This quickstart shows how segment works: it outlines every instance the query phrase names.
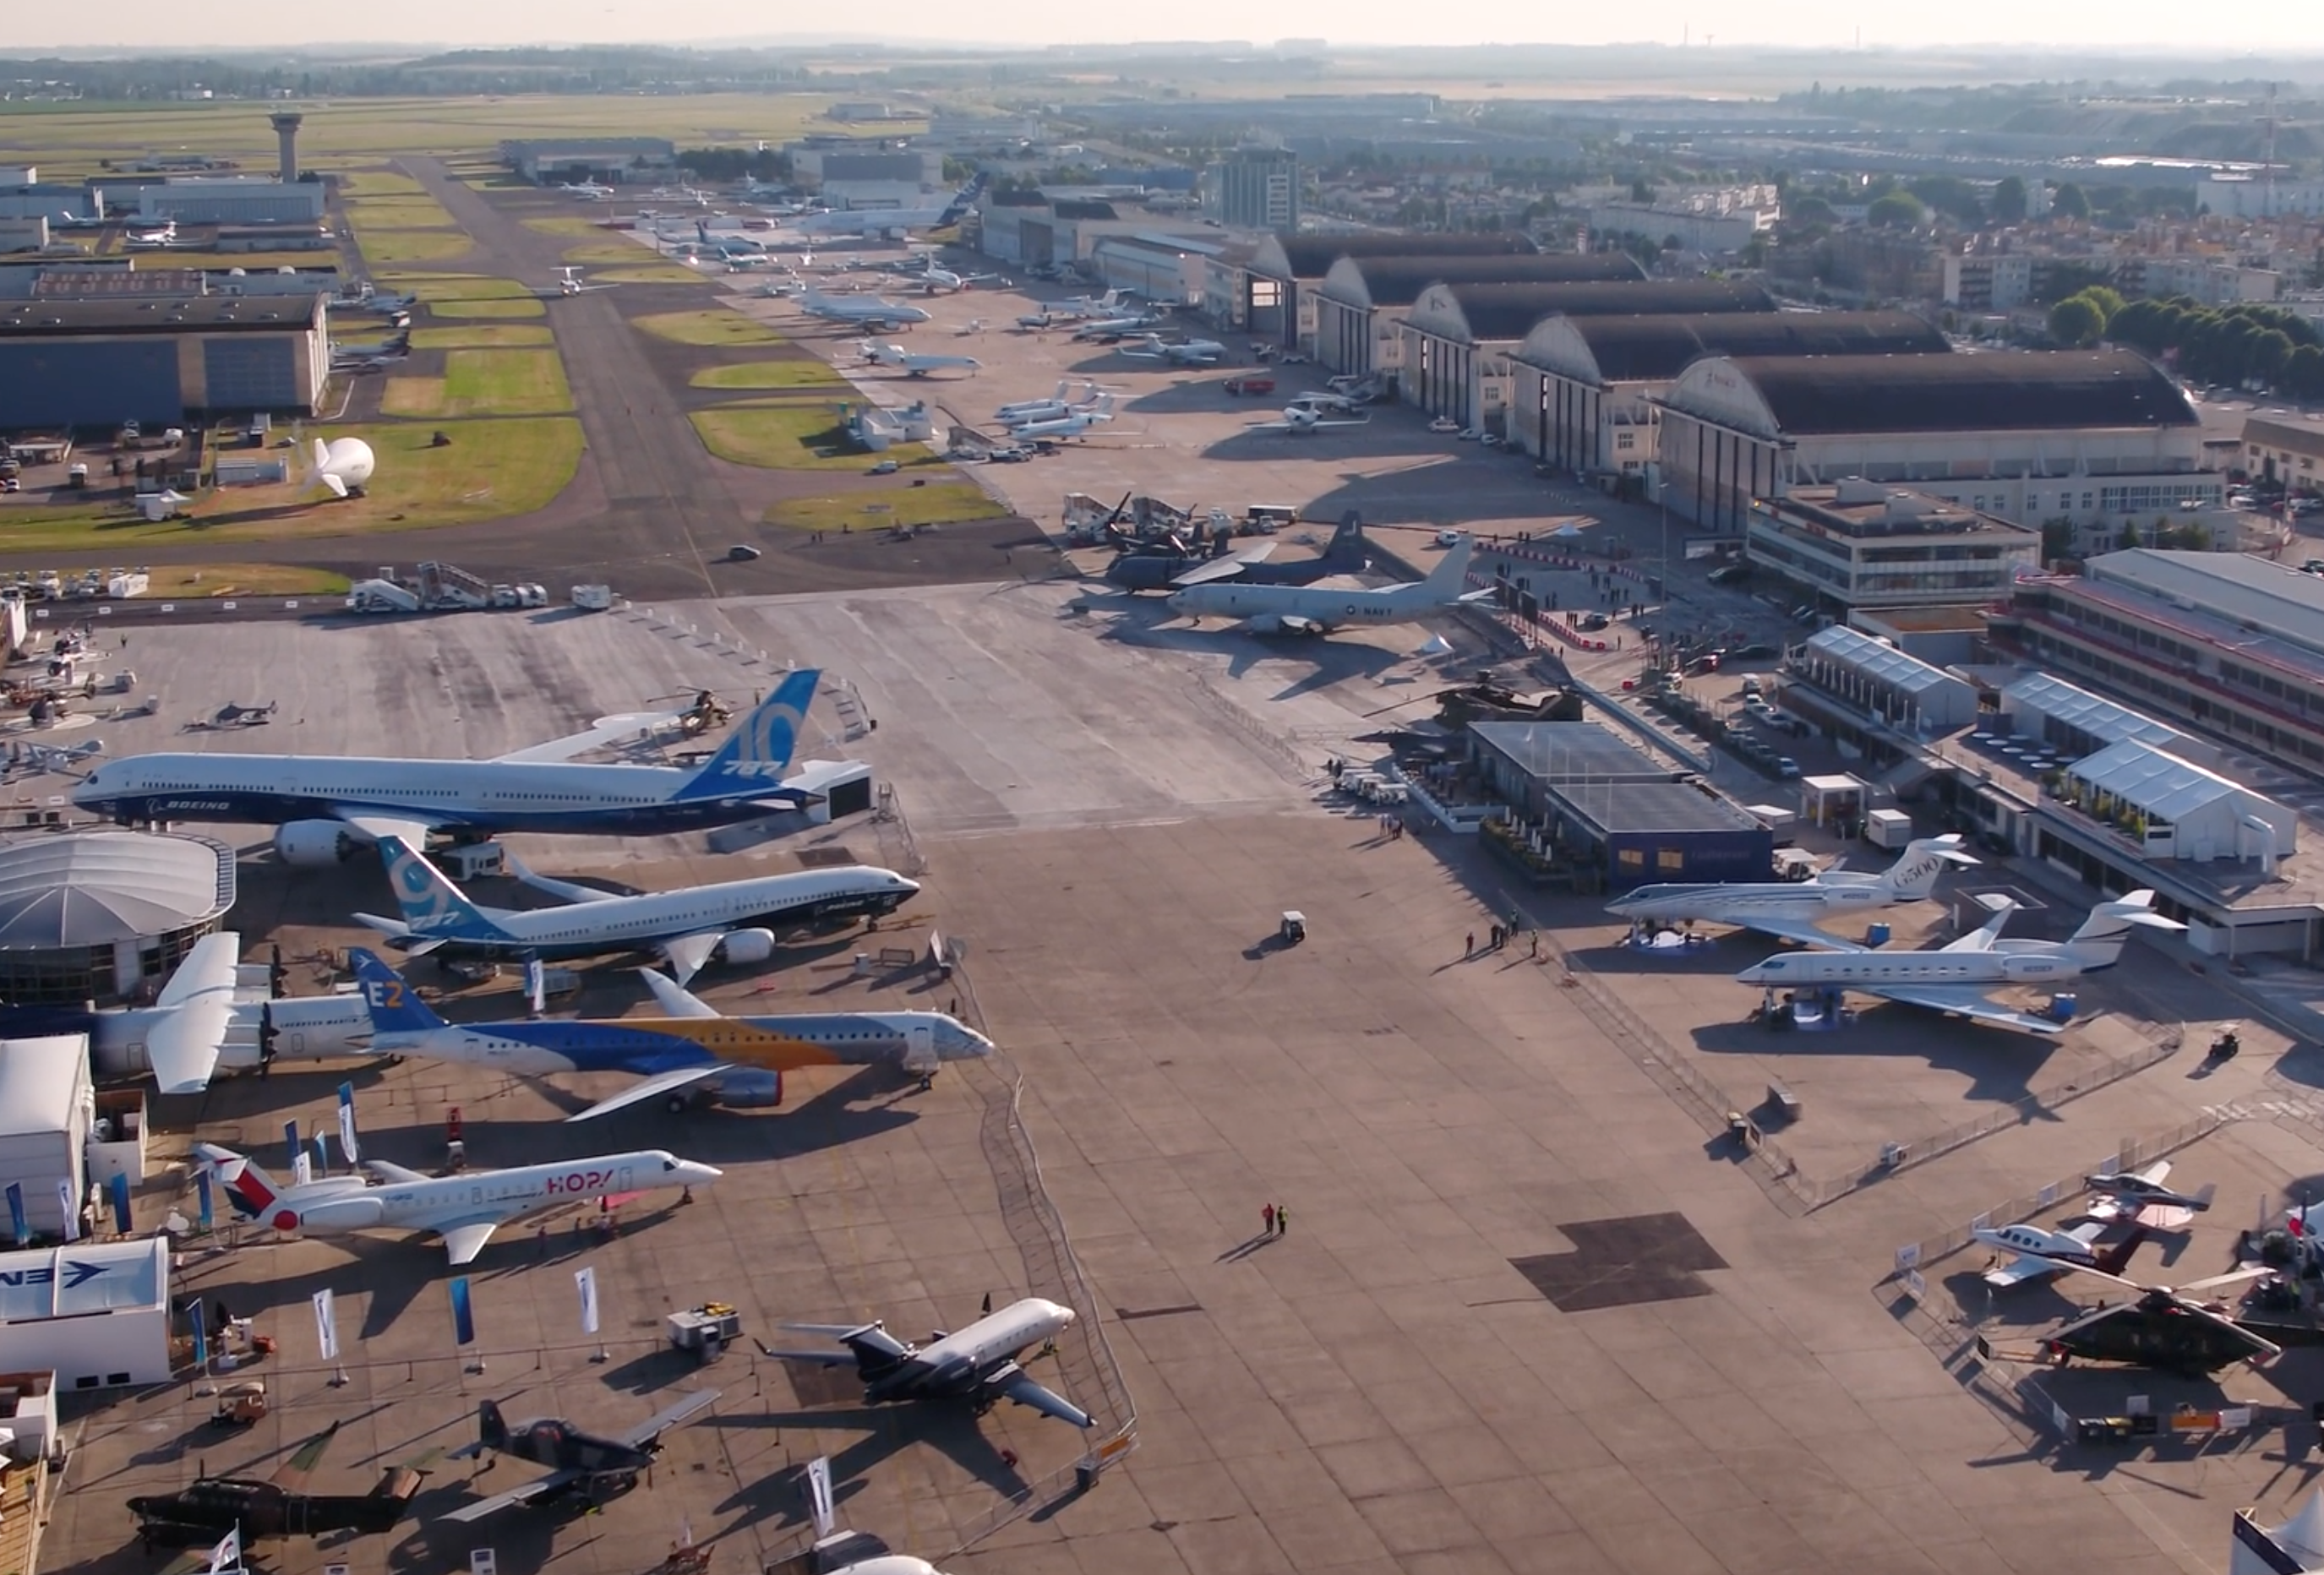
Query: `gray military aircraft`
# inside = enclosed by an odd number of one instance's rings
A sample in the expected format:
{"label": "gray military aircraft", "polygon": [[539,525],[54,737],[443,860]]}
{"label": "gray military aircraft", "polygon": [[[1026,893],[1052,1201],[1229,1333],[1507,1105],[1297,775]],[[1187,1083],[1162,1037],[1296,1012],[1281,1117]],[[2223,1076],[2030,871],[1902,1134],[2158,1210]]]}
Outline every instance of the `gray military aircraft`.
{"label": "gray military aircraft", "polygon": [[444,1518],[457,1522],[474,1522],[513,1506],[545,1503],[577,1494],[587,1497],[628,1488],[654,1462],[662,1434],[692,1418],[720,1397],[716,1390],[693,1390],[659,1414],[613,1437],[595,1435],[561,1419],[539,1418],[511,1430],[494,1401],[479,1402],[479,1441],[454,1452],[453,1458],[473,1457],[491,1451],[552,1469],[547,1476],[451,1512]]}

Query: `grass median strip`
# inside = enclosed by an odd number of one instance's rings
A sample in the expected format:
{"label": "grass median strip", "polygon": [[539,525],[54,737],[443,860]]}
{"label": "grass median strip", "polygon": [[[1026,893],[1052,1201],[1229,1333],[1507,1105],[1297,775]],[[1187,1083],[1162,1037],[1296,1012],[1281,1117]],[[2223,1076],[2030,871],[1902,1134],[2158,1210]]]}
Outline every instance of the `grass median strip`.
{"label": "grass median strip", "polygon": [[689,381],[692,386],[709,389],[748,391],[833,388],[842,386],[845,381],[825,363],[803,355],[792,358],[754,361],[706,368],[696,373]]}
{"label": "grass median strip", "polygon": [[542,415],[567,412],[573,408],[572,395],[558,354],[554,349],[466,348],[448,351],[442,378],[392,377],[383,398],[382,410],[390,415],[429,419],[451,417]]}
{"label": "grass median strip", "polygon": [[759,345],[787,343],[783,336],[761,323],[724,307],[655,314],[631,318],[632,327],[673,342],[696,345]]}

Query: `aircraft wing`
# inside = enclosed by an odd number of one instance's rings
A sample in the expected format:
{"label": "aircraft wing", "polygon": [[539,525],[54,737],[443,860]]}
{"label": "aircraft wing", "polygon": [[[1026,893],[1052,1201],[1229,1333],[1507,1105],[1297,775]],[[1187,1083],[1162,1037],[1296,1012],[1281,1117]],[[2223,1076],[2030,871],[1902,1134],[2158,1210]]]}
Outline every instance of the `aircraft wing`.
{"label": "aircraft wing", "polygon": [[428,823],[342,809],[334,811],[336,816],[377,843],[394,837],[415,850],[424,850],[427,845],[427,836],[433,827]]}
{"label": "aircraft wing", "polygon": [[723,938],[724,931],[697,932],[659,943],[659,948],[671,964],[676,982],[682,988],[705,966]]}
{"label": "aircraft wing", "polygon": [[1271,555],[1276,543],[1268,542],[1211,560],[1174,577],[1170,584],[1180,586],[1203,584],[1229,578],[1240,574],[1246,566],[1264,560]]}
{"label": "aircraft wing", "polygon": [[673,1018],[716,1019],[724,1016],[718,1009],[684,989],[657,970],[641,969],[640,973],[665,1013]]}
{"label": "aircraft wing", "polygon": [[1006,1382],[995,1386],[997,1392],[1013,1402],[1084,1430],[1094,1424],[1089,1414],[1020,1370]]}
{"label": "aircraft wing", "polygon": [[2005,904],[1995,911],[1992,917],[1978,929],[1939,949],[1944,952],[1985,952],[1992,950],[2015,907],[2014,904]]}
{"label": "aircraft wing", "polygon": [[161,1093],[195,1093],[206,1088],[215,1069],[234,1015],[240,939],[236,933],[220,932],[202,938],[184,959],[157,999],[157,1008],[171,1009],[156,1018],[147,1035],[147,1052],[157,1087]]}
{"label": "aircraft wing", "polygon": [[1848,988],[1858,992],[1941,1012],[1962,1015],[1977,1020],[2046,1035],[2061,1033],[2064,1025],[2053,1019],[2015,1010],[1991,1002],[1978,986],[1928,983],[1877,984],[1850,982]]}
{"label": "aircraft wing", "polygon": [[2006,1288],[2061,1273],[2065,1266],[2059,1261],[2035,1254],[2020,1253],[2010,1262],[1986,1271],[1981,1277],[1988,1285],[1997,1288]]}
{"label": "aircraft wing", "polygon": [[477,1257],[504,1217],[497,1212],[483,1216],[472,1213],[454,1215],[447,1212],[444,1217],[405,1221],[410,1228],[434,1231],[443,1239],[451,1265],[459,1266],[468,1264]]}
{"label": "aircraft wing", "polygon": [[383,1183],[413,1184],[429,1181],[436,1178],[383,1160],[374,1159],[363,1162],[362,1168],[380,1178]]}
{"label": "aircraft wing", "polygon": [[2158,1188],[2165,1182],[2172,1168],[2172,1162],[2167,1158],[2158,1160],[2138,1171],[2132,1173],[2139,1180]]}
{"label": "aircraft wing", "polygon": [[1774,916],[1744,921],[1746,928],[1821,950],[1840,952],[1860,952],[1869,949],[1864,945],[1832,935],[1807,919]]}
{"label": "aircraft wing", "polygon": [[335,1421],[329,1427],[306,1441],[270,1478],[274,1485],[290,1492],[302,1491],[306,1481],[333,1441],[340,1423]]}
{"label": "aircraft wing", "polygon": [[710,1062],[647,1077],[617,1093],[565,1119],[568,1123],[588,1120],[639,1103],[653,1101],[728,1069],[723,1063]]}
{"label": "aircraft wing", "polygon": [[720,1390],[706,1389],[687,1392],[678,1401],[654,1416],[634,1425],[619,1435],[622,1443],[634,1449],[648,1449],[664,1432],[682,1424],[719,1399]]}
{"label": "aircraft wing", "polygon": [[560,1490],[579,1480],[584,1473],[572,1469],[560,1469],[533,1481],[447,1513],[441,1518],[453,1522],[470,1523],[484,1518],[503,1509],[525,1504]]}
{"label": "aircraft wing", "polygon": [[586,731],[493,758],[493,763],[562,761],[590,751],[632,738],[641,732],[657,732],[678,722],[682,714],[666,710],[621,714],[597,718]]}

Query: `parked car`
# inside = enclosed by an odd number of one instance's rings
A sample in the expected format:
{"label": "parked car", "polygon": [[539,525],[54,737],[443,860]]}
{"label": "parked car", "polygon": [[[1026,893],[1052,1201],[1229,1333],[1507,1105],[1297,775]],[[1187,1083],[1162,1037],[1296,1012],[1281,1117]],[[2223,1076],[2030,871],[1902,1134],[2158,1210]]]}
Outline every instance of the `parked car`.
{"label": "parked car", "polygon": [[747,544],[736,544],[729,548],[726,555],[727,560],[734,562],[745,562],[759,559],[762,555],[762,550],[757,547]]}
{"label": "parked car", "polygon": [[1459,423],[1448,417],[1440,417],[1431,420],[1428,424],[1428,431],[1437,434],[1454,434],[1462,431]]}
{"label": "parked car", "polygon": [[1779,777],[1786,780],[1799,778],[1802,774],[1802,769],[1794,758],[1787,756],[1780,756],[1775,762],[1775,768]]}

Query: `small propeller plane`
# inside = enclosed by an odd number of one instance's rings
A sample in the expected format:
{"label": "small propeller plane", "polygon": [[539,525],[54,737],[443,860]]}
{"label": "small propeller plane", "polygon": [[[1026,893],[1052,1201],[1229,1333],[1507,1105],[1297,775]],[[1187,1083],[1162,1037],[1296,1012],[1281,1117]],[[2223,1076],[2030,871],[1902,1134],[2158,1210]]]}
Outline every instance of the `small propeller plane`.
{"label": "small propeller plane", "polygon": [[2101,1249],[2097,1239],[2108,1229],[2112,1221],[2096,1220],[2066,1231],[2054,1231],[2027,1223],[1978,1228],[1970,1232],[1974,1240],[2000,1253],[2012,1255],[2008,1261],[1987,1269],[1981,1276],[1987,1285],[2006,1288],[2061,1273],[2072,1266],[2089,1266],[2117,1276],[2126,1266],[2145,1232],[2136,1229],[2121,1240]]}
{"label": "small propeller plane", "polygon": [[539,1418],[511,1429],[493,1400],[478,1403],[478,1441],[454,1451],[452,1459],[466,1459],[493,1452],[550,1469],[549,1475],[447,1513],[445,1520],[470,1523],[519,1505],[544,1504],[576,1495],[592,1498],[632,1487],[659,1454],[661,1436],[699,1414],[719,1399],[719,1390],[695,1390],[659,1414],[612,1437],[595,1434],[562,1419]]}
{"label": "small propeller plane", "polygon": [[366,1495],[320,1495],[306,1492],[305,1483],[334,1438],[338,1423],[303,1443],[282,1467],[267,1478],[198,1476],[192,1484],[173,1493],[132,1497],[126,1506],[137,1519],[139,1536],[147,1548],[209,1546],[236,1530],[244,1542],[348,1532],[356,1534],[379,1534],[392,1529],[420,1487],[424,1469],[416,1462],[386,1467],[374,1488]]}
{"label": "small propeller plane", "polygon": [[2136,1171],[2114,1171],[2086,1175],[2083,1182],[2095,1196],[2089,1213],[2098,1220],[2133,1219],[2153,1229],[2174,1230],[2187,1226],[2193,1213],[2208,1211],[2217,1193],[2217,1184],[2208,1184],[2190,1194],[2165,1185],[2173,1165],[2164,1158]]}

